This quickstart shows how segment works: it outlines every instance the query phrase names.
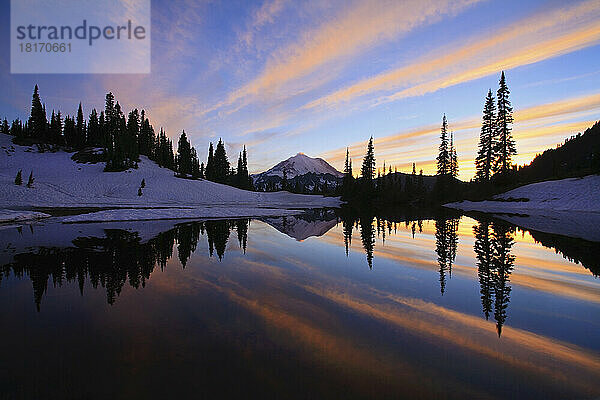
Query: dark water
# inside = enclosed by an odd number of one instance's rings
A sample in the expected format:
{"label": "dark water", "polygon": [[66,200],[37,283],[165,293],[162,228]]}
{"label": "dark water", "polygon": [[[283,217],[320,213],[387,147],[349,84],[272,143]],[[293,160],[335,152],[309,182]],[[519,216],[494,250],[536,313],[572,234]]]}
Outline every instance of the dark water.
{"label": "dark water", "polygon": [[341,216],[329,211],[316,211],[297,217],[176,223],[167,221],[68,225],[53,222],[0,228],[0,398],[213,398],[217,397],[322,398],[595,398],[600,396],[600,317],[599,244],[522,230],[506,223],[454,215],[389,216],[385,218]]}

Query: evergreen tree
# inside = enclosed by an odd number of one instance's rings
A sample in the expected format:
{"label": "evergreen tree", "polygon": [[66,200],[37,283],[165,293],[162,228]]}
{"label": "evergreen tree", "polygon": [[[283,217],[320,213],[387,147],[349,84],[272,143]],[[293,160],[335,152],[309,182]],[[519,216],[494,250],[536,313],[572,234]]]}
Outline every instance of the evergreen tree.
{"label": "evergreen tree", "polygon": [[105,99],[105,112],[104,117],[105,123],[108,127],[109,131],[112,130],[110,126],[113,122],[115,118],[115,100],[114,95],[110,92],[106,94]]}
{"label": "evergreen tree", "polygon": [[138,143],[140,128],[140,119],[139,112],[136,108],[128,114],[127,124],[127,128],[125,132],[123,143],[126,158],[131,165],[139,159],[139,147]]}
{"label": "evergreen tree", "polygon": [[22,170],[19,170],[17,173],[17,174],[14,181],[15,184],[20,186],[23,183],[22,178]]}
{"label": "evergreen tree", "polygon": [[496,108],[493,95],[491,89],[490,89],[486,98],[483,113],[482,123],[476,161],[476,179],[481,182],[486,182],[490,180],[493,163],[496,157],[495,152],[497,150],[495,142],[496,126]]}
{"label": "evergreen tree", "polygon": [[352,190],[352,186],[354,182],[352,167],[352,161],[349,156],[349,149],[347,148],[345,163],[344,170],[344,176],[342,186],[343,193],[347,195],[350,194]]}
{"label": "evergreen tree", "polygon": [[141,188],[145,188],[146,185],[145,180],[146,179],[142,179],[140,186]]}
{"label": "evergreen tree", "polygon": [[100,146],[103,144],[101,138],[100,125],[96,109],[93,109],[90,114],[87,128],[88,138],[87,136],[88,141],[88,145],[93,146]]}
{"label": "evergreen tree", "polygon": [[372,188],[372,182],[375,175],[375,161],[373,141],[372,135],[369,140],[367,148],[367,152],[363,160],[361,171],[362,178],[363,182],[368,188]]}
{"label": "evergreen tree", "polygon": [[26,136],[26,132],[28,131],[27,124],[27,123],[23,124],[19,119],[14,119],[11,125],[10,131],[10,135],[17,137],[22,137]]}
{"label": "evergreen tree", "polygon": [[156,160],[160,167],[164,167],[171,168],[170,163],[171,165],[171,161],[172,155],[168,153],[170,150],[169,141],[163,129],[161,128],[156,144],[155,156]]}
{"label": "evergreen tree", "polygon": [[6,134],[10,134],[10,128],[8,122],[6,118],[3,119],[1,130],[0,128],[1,133]]}
{"label": "evergreen tree", "polygon": [[243,147],[242,156],[242,172],[240,177],[241,181],[241,188],[249,190],[253,190],[253,184],[252,179],[249,174],[248,167],[248,163],[246,146]]}
{"label": "evergreen tree", "polygon": [[204,179],[205,179],[205,167],[203,161],[200,165],[200,169],[199,178]]}
{"label": "evergreen tree", "polygon": [[456,149],[454,144],[454,140],[453,131],[451,132],[450,149],[450,176],[451,176],[455,178],[458,176],[459,171],[458,166],[458,162]]}
{"label": "evergreen tree", "polygon": [[192,161],[191,146],[186,136],[185,131],[183,131],[179,139],[177,152],[178,154],[178,173],[182,175],[188,175],[192,173]]}
{"label": "evergreen tree", "polygon": [[214,155],[214,178],[215,182],[224,183],[227,181],[230,169],[230,165],[227,157],[225,147],[223,142],[220,138],[217,144]]}
{"label": "evergreen tree", "polygon": [[98,122],[99,122],[99,128],[100,140],[98,144],[103,147],[107,148],[109,140],[108,141],[107,126],[104,111],[101,111],[100,114]]}
{"label": "evergreen tree", "polygon": [[205,173],[206,179],[211,181],[215,181],[215,173],[213,144],[210,141],[209,146],[208,155]]}
{"label": "evergreen tree", "polygon": [[63,131],[65,141],[67,146],[71,147],[75,147],[77,140],[77,133],[76,129],[75,122],[70,116],[66,116],[64,120],[64,124]]}
{"label": "evergreen tree", "polygon": [[243,168],[242,155],[240,151],[238,158],[236,174],[236,183],[235,181],[236,186],[242,188],[244,184],[243,172]]}
{"label": "evergreen tree", "polygon": [[105,137],[105,147],[107,156],[107,160],[105,168],[106,171],[119,171],[131,168],[137,168],[137,163],[139,156],[138,143],[137,143],[139,131],[139,114],[137,110],[131,111],[126,118],[118,101],[116,102],[111,92],[106,95],[105,106],[104,120],[102,132]]}
{"label": "evergreen tree", "polygon": [[196,149],[193,147],[191,147],[191,174],[194,179],[200,178],[200,167]]}
{"label": "evergreen tree", "polygon": [[34,90],[32,98],[32,103],[31,112],[28,125],[30,135],[34,138],[39,139],[46,140],[48,123],[46,114],[45,109],[42,105],[39,94],[37,85],[36,83]]}
{"label": "evergreen tree", "polygon": [[450,156],[448,140],[447,135],[447,128],[448,130],[447,119],[444,113],[443,119],[440,138],[439,153],[436,159],[437,163],[437,174],[440,176],[445,176],[450,173]]}
{"label": "evergreen tree", "polygon": [[117,141],[118,116],[116,114],[115,108],[114,95],[110,92],[105,95],[105,106],[103,124],[105,138],[105,142],[104,144],[107,155],[107,162],[105,170],[115,170],[120,168],[121,160],[118,153],[116,139]]}
{"label": "evergreen tree", "polygon": [[53,110],[51,117],[49,130],[48,135],[48,139],[51,143],[60,144],[63,142],[62,137],[62,118],[59,110],[56,115]]}
{"label": "evergreen tree", "polygon": [[81,102],[79,105],[76,120],[76,138],[74,146],[77,148],[83,148],[87,142],[87,135],[85,122]]}
{"label": "evergreen tree", "polygon": [[516,145],[512,135],[512,128],[513,118],[512,114],[513,110],[509,98],[510,92],[506,83],[504,71],[502,72],[497,93],[497,108],[496,131],[496,150],[497,158],[493,169],[498,173],[503,174],[507,173],[511,167],[512,161],[512,156],[516,155]]}
{"label": "evergreen tree", "polygon": [[31,171],[29,176],[27,186],[28,188],[32,188],[33,186],[34,180],[33,176],[33,172]]}
{"label": "evergreen tree", "polygon": [[147,117],[144,110],[142,110],[140,120],[139,141],[138,139],[139,147],[139,153],[147,156],[152,158],[153,154],[152,149],[156,139],[154,130]]}
{"label": "evergreen tree", "polygon": [[167,168],[172,169],[174,169],[175,165],[174,159],[173,144],[171,140],[167,138],[167,149],[166,154],[167,164]]}

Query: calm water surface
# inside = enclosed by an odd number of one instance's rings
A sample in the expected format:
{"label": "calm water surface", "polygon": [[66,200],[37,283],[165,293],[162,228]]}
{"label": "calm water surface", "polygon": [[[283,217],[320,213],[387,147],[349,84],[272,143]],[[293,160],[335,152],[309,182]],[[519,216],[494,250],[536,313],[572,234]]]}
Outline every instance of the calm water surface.
{"label": "calm water surface", "polygon": [[314,211],[301,217],[175,223],[171,221],[68,225],[50,221],[31,225],[0,227],[0,398],[148,398],[254,396],[285,398],[597,398],[600,394],[600,313],[600,244],[522,230],[506,223],[455,215],[386,218],[337,216],[331,211]]}

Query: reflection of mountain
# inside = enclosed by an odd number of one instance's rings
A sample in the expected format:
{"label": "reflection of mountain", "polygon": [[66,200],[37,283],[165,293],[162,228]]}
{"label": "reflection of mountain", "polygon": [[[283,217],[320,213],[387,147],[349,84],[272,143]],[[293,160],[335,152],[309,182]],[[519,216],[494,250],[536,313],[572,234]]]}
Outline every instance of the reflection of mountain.
{"label": "reflection of mountain", "polygon": [[337,218],[333,210],[311,210],[302,215],[268,218],[262,218],[261,220],[269,224],[279,231],[299,241],[301,241],[313,236],[321,236],[334,227],[337,223]]}
{"label": "reflection of mountain", "polygon": [[[45,246],[29,247],[16,251],[10,263],[0,266],[0,280],[13,274],[18,277],[29,276],[33,287],[35,304],[39,310],[42,299],[47,290],[50,278],[54,286],[60,286],[64,283],[77,282],[83,296],[84,282],[88,279],[94,288],[101,286],[106,290],[108,304],[113,304],[127,282],[133,288],[143,287],[157,265],[163,270],[169,259],[173,257],[173,247],[176,243],[178,257],[184,269],[191,255],[196,249],[201,236],[207,236],[210,257],[216,251],[219,260],[223,258],[231,231],[236,230],[240,248],[246,249],[249,219],[241,220],[220,220],[180,224],[147,240],[143,240],[137,232],[120,229],[104,229],[99,236],[80,236],[72,239],[71,244],[66,246]],[[64,225],[54,225],[57,240],[64,240],[59,234]],[[15,229],[19,235],[23,232]]]}

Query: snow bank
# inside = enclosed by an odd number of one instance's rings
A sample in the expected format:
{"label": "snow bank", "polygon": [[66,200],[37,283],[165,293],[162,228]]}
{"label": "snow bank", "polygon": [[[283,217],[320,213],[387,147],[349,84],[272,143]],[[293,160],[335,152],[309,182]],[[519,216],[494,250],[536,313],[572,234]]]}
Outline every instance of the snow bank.
{"label": "snow bank", "polygon": [[[496,196],[492,200],[476,202],[467,201],[445,204],[446,207],[469,211],[476,211],[496,213],[520,213],[527,214],[534,211],[544,210],[551,211],[571,211],[594,212],[600,213],[600,175],[592,175],[581,178],[574,178],[536,183],[520,187]],[[528,201],[515,201],[524,199]]]}
{"label": "snow bank", "polygon": [[[217,205],[241,210],[247,208],[306,208],[337,207],[342,202],[337,198],[329,198],[321,196],[291,194],[287,192],[265,193],[247,191],[203,180],[199,181],[176,178],[170,170],[160,167],[142,155],[139,168],[121,172],[103,172],[104,163],[84,164],[74,162],[71,158],[72,153],[60,152],[37,153],[33,147],[13,145],[11,141],[12,137],[0,133],[0,208],[23,207],[45,207],[136,206],[152,207],[161,206],[182,206],[198,208],[205,208]],[[32,188],[28,188],[24,185],[18,186],[13,183],[18,170],[22,170],[24,182],[32,170],[35,181]],[[146,184],[142,196],[138,196],[138,189],[143,178]]]}
{"label": "snow bank", "polygon": [[99,222],[116,221],[137,221],[171,219],[189,219],[212,218],[259,217],[278,215],[292,215],[302,213],[302,210],[287,210],[268,208],[241,208],[241,209],[221,207],[215,207],[211,208],[195,208],[141,209],[121,209],[100,211],[66,217],[61,220],[64,223]]}
{"label": "snow bank", "polygon": [[446,204],[443,206],[464,211],[474,211],[488,213],[522,227],[548,233],[557,234],[593,241],[600,241],[600,175],[591,175],[586,177],[542,182],[523,186],[496,196],[492,200],[476,202],[466,201]]}
{"label": "snow bank", "polygon": [[596,213],[558,211],[556,212],[542,212],[535,214],[528,215],[508,214],[498,214],[494,216],[498,218],[524,228],[547,233],[555,234],[597,242],[600,242],[600,214]]}
{"label": "snow bank", "polygon": [[50,217],[50,215],[41,212],[25,211],[4,210],[0,210],[0,222],[4,223],[5,222],[18,222],[38,219]]}

